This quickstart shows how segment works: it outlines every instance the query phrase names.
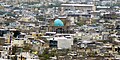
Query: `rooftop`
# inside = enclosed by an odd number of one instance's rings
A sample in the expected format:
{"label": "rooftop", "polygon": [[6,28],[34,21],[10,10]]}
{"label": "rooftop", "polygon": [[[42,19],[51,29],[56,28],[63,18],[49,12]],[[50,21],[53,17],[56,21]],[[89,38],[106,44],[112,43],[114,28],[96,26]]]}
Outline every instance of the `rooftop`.
{"label": "rooftop", "polygon": [[93,7],[95,5],[91,4],[61,4],[61,6],[76,6],[87,7]]}

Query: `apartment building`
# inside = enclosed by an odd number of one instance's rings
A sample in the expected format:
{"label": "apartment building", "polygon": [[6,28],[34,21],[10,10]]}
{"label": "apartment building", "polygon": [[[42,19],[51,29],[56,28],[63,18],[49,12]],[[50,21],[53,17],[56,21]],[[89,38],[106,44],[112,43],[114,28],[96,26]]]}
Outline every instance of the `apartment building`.
{"label": "apartment building", "polygon": [[84,12],[95,11],[96,9],[94,5],[95,4],[61,4],[61,12],[70,11],[74,11],[79,10],[80,12]]}

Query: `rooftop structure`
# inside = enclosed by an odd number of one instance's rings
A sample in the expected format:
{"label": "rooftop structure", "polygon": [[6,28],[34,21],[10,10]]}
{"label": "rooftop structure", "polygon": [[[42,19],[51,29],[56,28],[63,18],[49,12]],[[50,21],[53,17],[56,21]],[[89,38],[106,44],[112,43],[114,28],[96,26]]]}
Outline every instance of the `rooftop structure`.
{"label": "rooftop structure", "polygon": [[64,26],[64,24],[60,19],[56,19],[54,22],[54,26]]}
{"label": "rooftop structure", "polygon": [[95,5],[91,4],[61,4],[61,6],[72,6],[75,7],[73,6],[84,7],[93,7]]}

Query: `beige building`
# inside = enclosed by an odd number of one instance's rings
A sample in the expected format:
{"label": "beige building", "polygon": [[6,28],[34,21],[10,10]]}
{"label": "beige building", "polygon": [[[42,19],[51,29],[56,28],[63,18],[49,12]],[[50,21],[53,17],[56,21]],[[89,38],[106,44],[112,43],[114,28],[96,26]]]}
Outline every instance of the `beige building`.
{"label": "beige building", "polygon": [[96,10],[96,6],[95,8],[94,4],[61,4],[61,12],[68,11],[73,10],[71,11],[79,10],[80,12],[84,12],[95,11]]}
{"label": "beige building", "polygon": [[19,47],[23,47],[25,42],[26,41],[22,38],[18,38],[16,39],[11,43],[14,45],[18,46]]}

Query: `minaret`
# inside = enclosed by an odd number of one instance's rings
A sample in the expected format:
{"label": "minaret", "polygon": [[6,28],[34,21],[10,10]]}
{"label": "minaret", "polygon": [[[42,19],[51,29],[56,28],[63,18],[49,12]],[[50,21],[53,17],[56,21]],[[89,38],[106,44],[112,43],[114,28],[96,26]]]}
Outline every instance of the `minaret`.
{"label": "minaret", "polygon": [[113,6],[112,0],[110,0],[110,6]]}
{"label": "minaret", "polygon": [[93,11],[96,11],[96,0],[93,0],[94,8],[93,6]]}

